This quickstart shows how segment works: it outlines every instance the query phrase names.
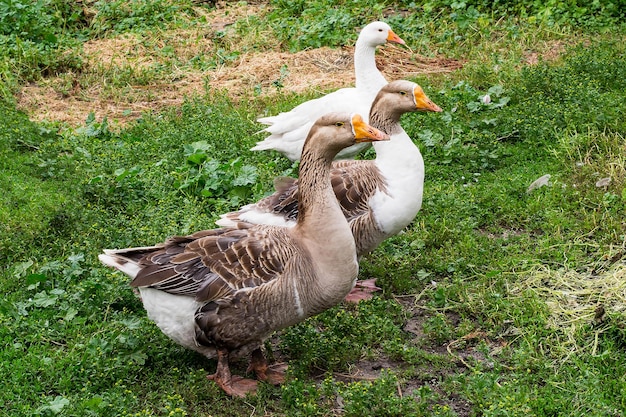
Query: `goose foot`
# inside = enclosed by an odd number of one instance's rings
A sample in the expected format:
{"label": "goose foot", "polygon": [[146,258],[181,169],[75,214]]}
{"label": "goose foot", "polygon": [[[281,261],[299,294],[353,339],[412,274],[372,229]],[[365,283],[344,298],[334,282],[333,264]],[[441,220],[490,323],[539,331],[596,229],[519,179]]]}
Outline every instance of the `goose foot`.
{"label": "goose foot", "polygon": [[235,375],[231,375],[228,363],[228,351],[223,349],[218,349],[218,361],[217,368],[215,373],[207,376],[208,379],[213,381],[227,394],[234,397],[244,398],[248,394],[255,394],[257,387],[257,381],[246,379],[240,376]]}
{"label": "goose foot", "polygon": [[357,303],[362,300],[368,300],[372,298],[372,293],[382,289],[375,285],[376,278],[373,279],[363,280],[357,280],[355,286],[345,298],[344,300],[348,302],[352,302]]}
{"label": "goose foot", "polygon": [[270,366],[268,366],[266,358],[259,347],[252,352],[249,366],[247,372],[254,371],[258,379],[274,385],[279,385],[285,382],[285,371],[287,367],[285,364],[277,364]]}

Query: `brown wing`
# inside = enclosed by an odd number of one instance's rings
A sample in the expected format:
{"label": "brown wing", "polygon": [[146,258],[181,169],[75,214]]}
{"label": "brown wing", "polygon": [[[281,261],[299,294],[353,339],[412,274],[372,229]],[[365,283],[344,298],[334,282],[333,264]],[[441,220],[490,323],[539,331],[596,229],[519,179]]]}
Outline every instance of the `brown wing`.
{"label": "brown wing", "polygon": [[277,177],[274,181],[276,192],[273,194],[260,200],[256,205],[258,210],[270,213],[271,212],[283,216],[287,220],[296,220],[298,212],[298,183],[297,179],[289,177]]}
{"label": "brown wing", "polygon": [[142,268],[130,285],[137,287],[147,286],[175,294],[193,295],[198,301],[209,301],[231,296],[239,289],[256,287],[275,279],[282,274],[286,260],[294,256],[297,251],[296,246],[285,229],[277,227],[241,225],[242,229],[217,229],[199,232],[189,236],[171,238],[163,245],[141,259],[140,264]]}
{"label": "brown wing", "polygon": [[[375,193],[377,189],[386,190],[386,184],[374,162],[367,160],[343,160],[333,162],[330,176],[333,189],[346,217],[349,221],[369,210],[368,201]],[[275,184],[277,192],[259,201],[256,205],[257,210],[279,215],[288,220],[296,220],[298,213],[298,180],[287,177],[281,177],[279,182]]]}
{"label": "brown wing", "polygon": [[377,190],[386,191],[386,184],[379,170],[373,161],[369,160],[343,160],[333,162],[331,173],[331,183],[336,196],[346,217],[349,222],[356,217],[360,216],[369,211],[369,200],[375,194]]}

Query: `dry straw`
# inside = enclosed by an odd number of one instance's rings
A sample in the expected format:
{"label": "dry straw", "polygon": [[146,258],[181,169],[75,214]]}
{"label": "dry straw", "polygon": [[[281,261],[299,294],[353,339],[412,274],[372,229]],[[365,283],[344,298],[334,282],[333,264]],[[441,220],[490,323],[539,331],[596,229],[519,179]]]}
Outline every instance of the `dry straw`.
{"label": "dry straw", "polygon": [[[546,304],[551,314],[548,319],[548,325],[559,332],[565,339],[561,346],[567,356],[579,352],[584,351],[593,355],[598,354],[598,337],[609,328],[610,324],[605,324],[605,316],[612,313],[622,313],[626,311],[626,263],[622,262],[612,263],[609,268],[601,271],[580,272],[563,267],[555,270],[543,265],[537,267],[523,274],[522,278],[510,290],[512,294],[520,294],[530,291]],[[581,332],[587,332],[589,337],[580,337]]]}

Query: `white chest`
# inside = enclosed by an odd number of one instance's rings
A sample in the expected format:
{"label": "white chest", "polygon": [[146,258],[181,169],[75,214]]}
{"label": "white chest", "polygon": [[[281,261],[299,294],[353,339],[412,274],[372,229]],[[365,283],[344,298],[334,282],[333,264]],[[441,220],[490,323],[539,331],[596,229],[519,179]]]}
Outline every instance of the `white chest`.
{"label": "white chest", "polygon": [[415,217],[421,208],[423,192],[424,174],[423,160],[418,151],[412,160],[394,164],[385,164],[380,166],[381,172],[385,177],[387,182],[386,192],[379,191],[371,198],[369,203],[379,229],[388,235],[396,234],[406,227]]}

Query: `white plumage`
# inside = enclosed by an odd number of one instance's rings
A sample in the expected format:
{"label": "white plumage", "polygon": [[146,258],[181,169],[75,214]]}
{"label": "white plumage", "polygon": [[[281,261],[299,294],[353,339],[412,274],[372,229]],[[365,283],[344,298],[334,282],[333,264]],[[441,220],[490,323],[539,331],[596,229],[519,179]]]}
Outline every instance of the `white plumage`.
{"label": "white plumage", "polygon": [[[261,131],[271,134],[266,139],[258,143],[252,150],[274,150],[282,153],[293,162],[300,159],[304,141],[313,123],[322,115],[329,112],[354,112],[368,116],[371,104],[377,93],[387,82],[376,66],[375,57],[375,50],[377,46],[390,42],[404,44],[404,41],[395,34],[388,24],[377,21],[369,24],[363,28],[358,38],[355,49],[354,60],[356,83],[355,87],[349,88],[343,88],[316,99],[302,103],[290,111],[271,116],[258,119],[258,122],[269,126]],[[350,158],[371,144],[364,143],[352,146],[339,152],[337,159]]]}

